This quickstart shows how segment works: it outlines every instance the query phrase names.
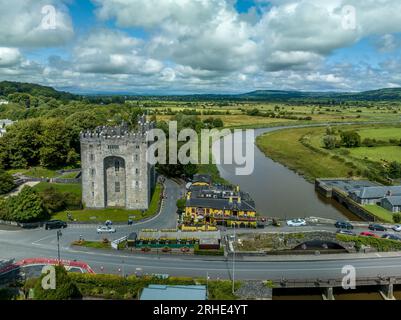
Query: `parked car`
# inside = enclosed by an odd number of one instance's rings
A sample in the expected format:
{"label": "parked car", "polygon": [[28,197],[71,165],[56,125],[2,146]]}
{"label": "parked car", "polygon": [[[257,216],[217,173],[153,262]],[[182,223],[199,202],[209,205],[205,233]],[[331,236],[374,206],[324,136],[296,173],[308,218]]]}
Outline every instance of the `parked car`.
{"label": "parked car", "polygon": [[369,237],[380,238],[379,236],[371,232],[366,232],[368,231],[360,233],[360,237],[361,236]]}
{"label": "parked car", "polygon": [[338,229],[354,230],[354,226],[348,222],[342,221],[338,221],[335,223],[335,227]]}
{"label": "parked car", "polygon": [[353,231],[345,229],[339,229],[337,232],[337,234],[342,234],[352,236],[356,236],[356,235]]}
{"label": "parked car", "polygon": [[369,224],[369,229],[373,231],[380,231],[384,232],[387,231],[387,228],[381,225],[377,224],[371,224],[370,226]]}
{"label": "parked car", "polygon": [[287,221],[287,226],[294,227],[298,227],[305,226],[307,225],[306,220],[302,219],[293,219],[295,220],[291,220]]}
{"label": "parked car", "polygon": [[67,223],[63,221],[57,220],[54,220],[46,222],[44,226],[46,230],[57,229],[62,229],[67,228]]}
{"label": "parked car", "polygon": [[100,226],[97,228],[97,232],[98,234],[107,233],[116,233],[116,229],[113,228],[109,226]]}
{"label": "parked car", "polygon": [[279,220],[275,219],[273,219],[272,224],[274,227],[281,227],[281,224]]}
{"label": "parked car", "polygon": [[392,230],[396,232],[401,232],[401,225],[396,225],[392,227]]}
{"label": "parked car", "polygon": [[401,237],[397,235],[391,234],[386,234],[382,236],[382,238],[391,240],[400,241],[401,241]]}

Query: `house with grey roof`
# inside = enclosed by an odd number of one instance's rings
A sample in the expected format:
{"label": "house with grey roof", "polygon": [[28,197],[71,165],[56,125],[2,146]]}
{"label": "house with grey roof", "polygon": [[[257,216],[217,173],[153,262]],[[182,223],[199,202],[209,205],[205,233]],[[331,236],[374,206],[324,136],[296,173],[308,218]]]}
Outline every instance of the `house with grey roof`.
{"label": "house with grey roof", "polygon": [[376,186],[374,187],[366,187],[359,189],[352,190],[349,194],[350,198],[356,202],[362,205],[374,205],[376,204],[381,205],[381,202],[384,198],[401,196],[401,186]]}
{"label": "house with grey roof", "polygon": [[401,212],[401,196],[391,196],[383,199],[382,198],[381,205],[382,207],[389,211],[393,213],[397,213]]}

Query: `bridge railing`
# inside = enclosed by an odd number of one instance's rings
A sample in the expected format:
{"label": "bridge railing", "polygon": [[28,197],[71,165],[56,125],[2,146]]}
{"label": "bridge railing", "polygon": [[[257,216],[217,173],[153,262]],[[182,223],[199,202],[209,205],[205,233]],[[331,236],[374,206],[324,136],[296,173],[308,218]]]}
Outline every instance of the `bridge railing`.
{"label": "bridge railing", "polygon": [[[275,288],[318,288],[339,287],[343,287],[343,279],[308,279],[304,280],[284,279],[273,281],[273,283]],[[356,279],[356,285],[359,286],[380,285],[393,284],[401,284],[401,276],[383,276],[379,275],[376,277],[365,277]]]}

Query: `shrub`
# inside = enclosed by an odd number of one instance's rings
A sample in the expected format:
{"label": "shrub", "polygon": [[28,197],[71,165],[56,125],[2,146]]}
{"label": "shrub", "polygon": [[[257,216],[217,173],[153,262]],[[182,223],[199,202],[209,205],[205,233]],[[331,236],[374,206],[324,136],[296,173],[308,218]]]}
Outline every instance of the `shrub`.
{"label": "shrub", "polygon": [[401,213],[396,213],[393,215],[393,219],[394,223],[398,223],[397,224],[401,223]]}
{"label": "shrub", "polygon": [[3,170],[0,170],[0,195],[3,194],[5,194],[13,190],[16,186],[14,182],[14,178],[9,174]]}
{"label": "shrub", "polygon": [[67,272],[63,266],[55,266],[56,274],[56,289],[52,290],[47,290],[43,289],[42,284],[42,280],[46,275],[42,275],[37,281],[34,290],[35,299],[40,300],[65,300],[78,299],[82,297],[81,293],[73,280],[68,276]]}

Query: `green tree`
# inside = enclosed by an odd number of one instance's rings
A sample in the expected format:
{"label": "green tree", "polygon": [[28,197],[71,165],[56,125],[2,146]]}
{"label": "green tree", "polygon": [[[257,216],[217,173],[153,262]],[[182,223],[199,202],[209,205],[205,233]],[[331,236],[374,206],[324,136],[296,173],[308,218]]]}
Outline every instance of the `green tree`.
{"label": "green tree", "polygon": [[46,189],[39,193],[39,194],[42,199],[44,207],[46,208],[49,213],[54,213],[59,212],[66,209],[66,199],[64,194],[58,191],[55,188],[51,187]]}
{"label": "green tree", "polygon": [[79,299],[83,297],[74,281],[70,278],[67,272],[63,266],[55,266],[56,276],[56,287],[53,291],[52,289],[47,290],[43,289],[42,282],[43,278],[47,275],[43,275],[38,279],[34,288],[34,298],[37,300],[64,300]]}
{"label": "green tree", "polygon": [[394,223],[398,223],[397,224],[401,223],[401,213],[396,213],[393,215],[393,219]]}
{"label": "green tree", "polygon": [[3,170],[0,169],[0,195],[3,194],[5,194],[13,190],[16,186],[14,182],[14,178],[9,174]]}
{"label": "green tree", "polygon": [[353,148],[360,147],[361,145],[361,138],[359,134],[355,131],[349,131],[345,132],[342,132],[341,135],[341,144],[348,148]]}
{"label": "green tree", "polygon": [[7,209],[9,218],[14,221],[24,223],[28,222],[32,222],[44,220],[48,218],[48,212],[45,207],[42,199],[36,191],[32,187],[25,186],[17,196],[8,198],[6,202]]}
{"label": "green tree", "polygon": [[397,179],[401,178],[401,163],[397,162],[392,162],[389,167],[388,172],[390,178]]}
{"label": "green tree", "polygon": [[330,150],[335,149],[338,145],[337,137],[333,135],[326,135],[323,139],[323,141],[325,148]]}

